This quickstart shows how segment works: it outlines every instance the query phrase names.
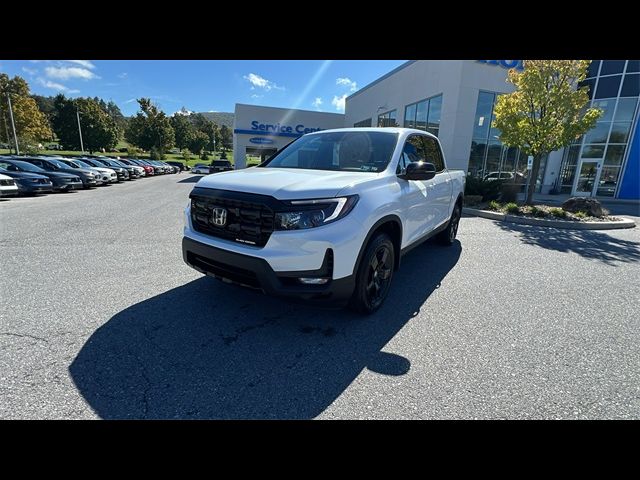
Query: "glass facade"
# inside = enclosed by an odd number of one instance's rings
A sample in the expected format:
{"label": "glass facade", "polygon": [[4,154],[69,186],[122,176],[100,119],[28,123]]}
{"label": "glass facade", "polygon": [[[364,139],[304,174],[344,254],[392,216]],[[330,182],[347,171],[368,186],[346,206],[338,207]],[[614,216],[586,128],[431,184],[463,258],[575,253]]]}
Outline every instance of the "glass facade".
{"label": "glass facade", "polygon": [[[512,179],[517,183],[525,184],[528,173],[527,168],[527,156],[520,149],[503,145],[499,138],[500,130],[491,126],[495,118],[494,107],[499,93],[480,91],[478,96],[468,168],[469,175],[486,179],[498,178],[505,179]],[[541,163],[536,191],[540,190],[546,163],[546,157]]]}
{"label": "glass facade", "polygon": [[378,116],[378,127],[399,127],[399,125],[396,121],[396,110],[392,110],[392,111],[382,114]]}
{"label": "glass facade", "polygon": [[[588,69],[588,77],[580,86],[588,86],[591,105],[603,111],[594,128],[578,139],[570,147],[565,149],[557,185],[560,193],[572,194],[577,192],[599,196],[611,197],[615,195],[619,184],[626,153],[630,139],[630,134],[640,94],[640,84],[639,61],[609,60],[594,60]],[[591,182],[587,184],[581,183],[581,176],[575,177],[578,170],[582,173],[589,169],[584,165],[592,165],[595,160],[602,167],[596,171]]]}
{"label": "glass facade", "polygon": [[370,119],[369,117],[368,119],[357,122],[354,125],[354,127],[371,127],[372,121],[371,117]]}
{"label": "glass facade", "polygon": [[438,136],[441,117],[442,103],[442,94],[405,106],[404,128],[414,128],[424,130]]}

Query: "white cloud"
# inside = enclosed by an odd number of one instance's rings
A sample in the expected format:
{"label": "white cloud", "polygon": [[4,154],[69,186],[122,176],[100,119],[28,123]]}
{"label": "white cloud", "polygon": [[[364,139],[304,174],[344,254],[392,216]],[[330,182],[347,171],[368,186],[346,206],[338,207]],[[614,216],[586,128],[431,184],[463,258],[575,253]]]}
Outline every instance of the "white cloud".
{"label": "white cloud", "polygon": [[256,99],[261,98],[265,97],[263,96],[265,95],[252,94],[251,97],[252,98]]}
{"label": "white cloud", "polygon": [[128,76],[129,75],[125,72],[124,72],[120,74],[119,73],[118,78],[123,79],[127,78]]}
{"label": "white cloud", "polygon": [[348,86],[351,92],[355,92],[357,89],[357,84],[356,82],[351,80],[347,77],[336,78],[336,85]]}
{"label": "white cloud", "polygon": [[37,70],[36,69],[32,69],[27,67],[22,67],[22,71],[30,75],[34,75],[37,74]]}
{"label": "white cloud", "polygon": [[345,102],[347,95],[348,94],[343,94],[342,96],[338,97],[339,96],[334,96],[332,100],[332,105],[334,105],[335,106],[337,111],[344,112],[345,110]]}
{"label": "white cloud", "polygon": [[314,101],[313,101],[311,105],[317,109],[319,109],[323,102],[321,98],[322,97],[316,97]]}
{"label": "white cloud", "polygon": [[193,112],[189,110],[184,107],[181,108],[181,109],[177,111],[172,114],[173,115],[189,116],[194,113],[195,112]]}
{"label": "white cloud", "polygon": [[67,80],[73,78],[78,78],[82,79],[87,80],[95,78],[100,78],[96,74],[89,70],[85,68],[75,67],[46,67],[45,72],[48,77],[63,80]]}
{"label": "white cloud", "polygon": [[251,89],[260,88],[266,91],[271,91],[269,90],[275,89],[284,90],[284,87],[278,86],[274,82],[270,81],[259,75],[252,73],[251,73],[242,77],[247,80],[251,83],[252,87]]}
{"label": "white cloud", "polygon": [[90,69],[95,69],[95,65],[90,61],[86,60],[66,60],[69,62],[80,65],[85,68]]}
{"label": "white cloud", "polygon": [[37,83],[47,88],[67,93],[77,93],[80,91],[75,89],[70,89],[64,85],[41,78],[37,78]]}
{"label": "white cloud", "polygon": [[131,103],[136,102],[136,98],[133,98],[129,99],[123,102],[124,104],[128,104]]}

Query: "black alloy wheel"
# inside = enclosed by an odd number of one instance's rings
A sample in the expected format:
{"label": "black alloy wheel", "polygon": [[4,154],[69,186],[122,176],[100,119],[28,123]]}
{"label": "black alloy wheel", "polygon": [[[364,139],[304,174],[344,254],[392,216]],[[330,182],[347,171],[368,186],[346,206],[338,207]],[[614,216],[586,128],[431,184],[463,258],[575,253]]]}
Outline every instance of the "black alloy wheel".
{"label": "black alloy wheel", "polygon": [[351,308],[361,313],[370,314],[380,308],[388,294],[392,280],[395,263],[394,246],[388,235],[383,232],[374,237],[367,247],[359,266],[356,281],[356,286],[350,304]]}

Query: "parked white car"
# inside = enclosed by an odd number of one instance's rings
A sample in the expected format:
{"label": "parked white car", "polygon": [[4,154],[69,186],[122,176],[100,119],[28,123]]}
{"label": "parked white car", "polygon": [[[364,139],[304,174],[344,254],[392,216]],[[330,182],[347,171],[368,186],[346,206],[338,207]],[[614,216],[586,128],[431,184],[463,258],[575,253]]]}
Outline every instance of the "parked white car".
{"label": "parked white car", "polygon": [[6,175],[0,174],[0,197],[13,196],[18,195],[18,187],[12,177]]}
{"label": "parked white car", "polygon": [[72,158],[60,158],[63,162],[74,168],[85,168],[90,170],[94,172],[96,176],[96,180],[99,180],[102,184],[115,183],[118,181],[117,174],[114,170],[107,168],[98,167],[94,167],[84,162],[80,159]]}
{"label": "parked white car", "polygon": [[200,164],[196,164],[195,166],[190,169],[191,173],[198,174],[203,174],[207,175],[210,173],[210,169],[208,165]]}

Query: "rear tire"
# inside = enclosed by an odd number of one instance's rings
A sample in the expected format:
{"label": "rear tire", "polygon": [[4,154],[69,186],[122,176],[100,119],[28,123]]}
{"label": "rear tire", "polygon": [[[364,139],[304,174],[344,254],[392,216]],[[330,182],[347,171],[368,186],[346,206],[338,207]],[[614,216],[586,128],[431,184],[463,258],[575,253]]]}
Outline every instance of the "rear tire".
{"label": "rear tire", "polygon": [[368,244],[357,271],[355,288],[349,304],[350,309],[362,314],[371,314],[381,307],[388,294],[392,279],[395,265],[395,255],[394,246],[389,236],[384,233],[379,233]]}
{"label": "rear tire", "polygon": [[436,239],[439,244],[446,246],[450,246],[454,243],[457,233],[461,216],[461,205],[457,203],[455,206],[448,224],[445,230],[444,230],[437,235]]}

